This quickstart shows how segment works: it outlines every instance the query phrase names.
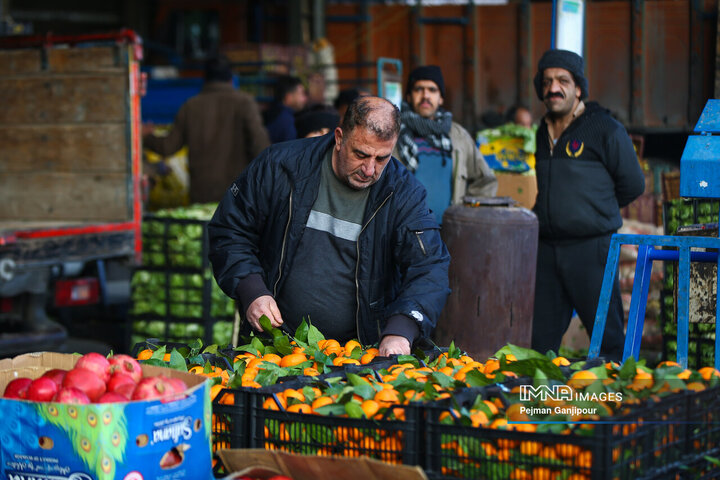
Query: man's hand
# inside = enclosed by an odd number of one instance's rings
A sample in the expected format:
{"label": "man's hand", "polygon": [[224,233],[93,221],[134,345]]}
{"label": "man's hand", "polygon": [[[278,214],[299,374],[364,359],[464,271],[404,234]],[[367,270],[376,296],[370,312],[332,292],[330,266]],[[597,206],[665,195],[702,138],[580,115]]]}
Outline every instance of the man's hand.
{"label": "man's hand", "polygon": [[409,341],[405,337],[396,335],[386,335],[380,343],[379,350],[379,355],[384,356],[388,356],[393,354],[404,355],[409,355],[411,352],[411,346]]}
{"label": "man's hand", "polygon": [[272,327],[280,327],[283,323],[282,317],[277,305],[273,297],[269,295],[265,295],[257,298],[251,303],[246,312],[246,318],[255,330],[262,332],[263,330],[259,322],[259,320],[262,315],[266,315],[270,320]]}

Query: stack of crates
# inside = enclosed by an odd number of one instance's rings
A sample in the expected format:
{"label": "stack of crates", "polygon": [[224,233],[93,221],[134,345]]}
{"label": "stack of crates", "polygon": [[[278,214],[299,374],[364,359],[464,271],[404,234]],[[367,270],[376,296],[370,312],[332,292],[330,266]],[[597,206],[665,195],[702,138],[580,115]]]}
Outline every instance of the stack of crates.
{"label": "stack of crates", "polygon": [[[689,230],[684,234],[703,235],[700,230],[704,228],[717,234],[718,210],[720,204],[717,200],[701,199],[681,199],[665,202],[663,206],[663,216],[664,234],[669,235],[676,235],[679,229]],[[677,348],[677,313],[676,296],[677,262],[665,262],[663,287],[661,293],[661,321],[663,341],[663,358],[672,360],[676,358]],[[689,332],[688,368],[697,368],[714,364],[715,334],[715,319],[700,321],[691,309]],[[691,301],[707,302],[705,292],[696,290],[690,292]],[[710,272],[714,275],[714,271],[710,264],[694,264],[691,269]],[[688,227],[697,225],[697,229]]]}
{"label": "stack of crates", "polygon": [[147,215],[143,218],[143,265],[134,272],[132,283],[132,306],[129,316],[131,337],[130,346],[150,338],[166,341],[186,343],[199,338],[206,344],[230,344],[235,310],[234,301],[223,293],[214,280],[208,258],[208,243],[207,225],[215,206],[211,204],[179,209],[166,210]]}

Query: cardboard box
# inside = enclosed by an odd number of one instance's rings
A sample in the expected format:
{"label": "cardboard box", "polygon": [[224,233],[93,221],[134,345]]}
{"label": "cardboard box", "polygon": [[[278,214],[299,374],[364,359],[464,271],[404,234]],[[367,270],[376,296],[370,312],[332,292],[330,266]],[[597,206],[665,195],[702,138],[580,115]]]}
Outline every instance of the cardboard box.
{"label": "cardboard box", "polygon": [[[144,376],[162,375],[181,378],[190,388],[174,401],[158,400],[79,405],[46,402],[42,403],[0,398],[0,410],[4,414],[0,426],[0,477],[9,479],[138,480],[205,479],[211,477],[211,408],[207,378],[169,369],[143,365]],[[0,361],[0,392],[12,379],[22,377],[37,378],[51,368],[71,369],[80,356],[76,355],[43,352],[23,355]]]}
{"label": "cardboard box", "polygon": [[356,458],[325,456],[302,455],[262,449],[227,449],[217,452],[227,471],[234,472],[228,479],[248,475],[258,478],[268,478],[273,475],[286,475],[295,480],[394,480],[398,479],[409,480],[427,480],[425,473],[419,466],[395,465],[369,458]]}
{"label": "cardboard box", "polygon": [[497,196],[508,196],[516,200],[523,208],[532,209],[535,203],[537,195],[537,181],[535,175],[527,175],[521,174],[500,172],[496,171],[495,174],[498,180],[498,187]]}

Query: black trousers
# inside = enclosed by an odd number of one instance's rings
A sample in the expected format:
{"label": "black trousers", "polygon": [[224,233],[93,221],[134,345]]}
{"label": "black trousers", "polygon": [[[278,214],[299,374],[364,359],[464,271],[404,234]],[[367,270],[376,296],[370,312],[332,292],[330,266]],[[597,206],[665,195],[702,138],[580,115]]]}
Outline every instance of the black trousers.
{"label": "black trousers", "polygon": [[[577,312],[589,336],[592,334],[611,236],[611,234],[574,241],[550,242],[540,239],[538,246],[534,311],[534,317],[532,331],[532,348],[545,354],[549,349],[557,352],[571,320],[573,309]],[[621,361],[624,345],[623,311],[618,278],[616,273],[600,354],[607,360]]]}

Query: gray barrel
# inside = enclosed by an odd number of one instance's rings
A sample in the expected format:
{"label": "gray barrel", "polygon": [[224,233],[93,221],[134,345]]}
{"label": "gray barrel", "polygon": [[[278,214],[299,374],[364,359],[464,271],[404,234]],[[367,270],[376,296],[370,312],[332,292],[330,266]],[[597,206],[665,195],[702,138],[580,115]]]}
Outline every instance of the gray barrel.
{"label": "gray barrel", "polygon": [[466,197],[466,204],[450,206],[443,215],[442,236],[451,256],[449,271],[450,294],[434,335],[436,345],[447,346],[451,342],[481,362],[508,343],[530,348],[533,312],[538,234],[538,222],[534,213],[527,209],[512,206],[515,202],[507,197],[487,198]]}

